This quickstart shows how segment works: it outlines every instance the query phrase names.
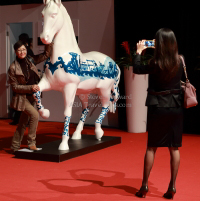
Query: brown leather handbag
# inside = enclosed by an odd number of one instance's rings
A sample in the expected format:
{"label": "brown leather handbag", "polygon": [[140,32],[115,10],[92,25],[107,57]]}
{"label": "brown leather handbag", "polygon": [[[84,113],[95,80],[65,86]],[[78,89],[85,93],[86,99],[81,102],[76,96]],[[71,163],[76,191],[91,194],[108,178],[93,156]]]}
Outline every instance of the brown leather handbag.
{"label": "brown leather handbag", "polygon": [[185,75],[186,79],[186,82],[182,82],[181,80],[181,86],[184,92],[184,108],[188,108],[196,106],[198,103],[196,95],[196,89],[190,82],[187,75],[186,67],[185,62],[182,56],[180,56],[180,57],[182,61]]}

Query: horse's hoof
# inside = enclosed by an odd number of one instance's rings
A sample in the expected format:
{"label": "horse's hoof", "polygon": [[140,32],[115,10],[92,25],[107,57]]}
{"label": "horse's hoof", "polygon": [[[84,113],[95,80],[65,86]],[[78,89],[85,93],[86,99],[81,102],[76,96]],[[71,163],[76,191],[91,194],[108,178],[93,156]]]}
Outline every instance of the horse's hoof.
{"label": "horse's hoof", "polygon": [[69,138],[69,136],[67,135],[62,135],[62,141],[59,146],[58,150],[64,151],[65,150],[69,150],[68,142]]}
{"label": "horse's hoof", "polygon": [[67,143],[61,143],[59,146],[58,150],[62,151],[67,150],[69,150],[69,147]]}
{"label": "horse's hoof", "polygon": [[47,109],[43,109],[45,108],[39,110],[39,112],[40,116],[44,119],[50,118],[49,117],[50,115],[50,111]]}
{"label": "horse's hoof", "polygon": [[71,139],[76,140],[82,139],[81,138],[81,133],[76,131],[75,131],[72,136]]}
{"label": "horse's hoof", "polygon": [[105,132],[101,129],[95,129],[95,131],[96,139],[101,140],[102,137],[104,133]]}

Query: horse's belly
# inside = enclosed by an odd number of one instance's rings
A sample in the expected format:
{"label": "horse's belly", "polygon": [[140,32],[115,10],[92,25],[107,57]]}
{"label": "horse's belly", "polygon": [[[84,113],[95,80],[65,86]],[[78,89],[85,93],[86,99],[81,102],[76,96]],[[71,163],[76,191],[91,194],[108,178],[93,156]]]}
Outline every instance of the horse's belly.
{"label": "horse's belly", "polygon": [[91,79],[88,79],[79,83],[78,86],[76,95],[77,93],[77,95],[81,94],[84,94],[89,93],[95,90],[98,83],[98,80],[94,78],[89,78]]}

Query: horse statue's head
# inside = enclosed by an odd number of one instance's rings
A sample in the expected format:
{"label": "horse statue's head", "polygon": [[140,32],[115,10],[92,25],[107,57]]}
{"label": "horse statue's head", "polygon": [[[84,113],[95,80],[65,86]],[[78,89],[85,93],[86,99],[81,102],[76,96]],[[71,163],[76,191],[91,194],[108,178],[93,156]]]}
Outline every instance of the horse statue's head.
{"label": "horse statue's head", "polygon": [[41,40],[44,44],[48,44],[51,43],[54,37],[59,31],[63,25],[64,21],[63,16],[63,12],[62,14],[61,7],[62,5],[61,0],[43,0],[45,6],[42,12],[43,20],[43,31],[40,35]]}

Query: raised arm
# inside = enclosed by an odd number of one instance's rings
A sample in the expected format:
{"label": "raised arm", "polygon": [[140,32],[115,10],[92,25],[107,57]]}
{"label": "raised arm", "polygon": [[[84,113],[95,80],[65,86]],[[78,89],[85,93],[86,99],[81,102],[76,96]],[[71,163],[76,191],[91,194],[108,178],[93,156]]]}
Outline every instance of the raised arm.
{"label": "raised arm", "polygon": [[36,55],[31,56],[34,62],[33,61],[34,65],[36,65],[44,61],[50,57],[51,55],[52,50],[53,46],[53,43],[50,44],[46,45],[45,44],[45,49],[43,53]]}
{"label": "raised arm", "polygon": [[133,59],[133,73],[138,74],[147,74],[152,73],[153,70],[151,66],[147,65],[142,65],[141,62],[141,55],[142,51],[146,49],[147,47],[144,45],[145,41],[146,40],[141,40],[143,41],[139,41],[137,44],[137,49],[136,54]]}

